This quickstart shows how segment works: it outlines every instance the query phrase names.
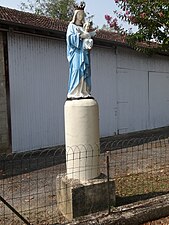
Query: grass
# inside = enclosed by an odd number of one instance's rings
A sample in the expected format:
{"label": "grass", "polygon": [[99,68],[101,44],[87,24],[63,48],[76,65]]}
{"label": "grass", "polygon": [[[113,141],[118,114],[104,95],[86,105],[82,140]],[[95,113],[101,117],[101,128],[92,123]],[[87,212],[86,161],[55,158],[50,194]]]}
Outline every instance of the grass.
{"label": "grass", "polygon": [[116,187],[117,205],[120,205],[146,199],[157,196],[163,194],[165,194],[169,192],[169,178],[168,180],[169,174],[169,168],[164,168],[166,169],[162,169],[155,171],[153,171],[153,173],[149,172],[145,173],[131,174],[121,177],[116,177],[115,180]]}

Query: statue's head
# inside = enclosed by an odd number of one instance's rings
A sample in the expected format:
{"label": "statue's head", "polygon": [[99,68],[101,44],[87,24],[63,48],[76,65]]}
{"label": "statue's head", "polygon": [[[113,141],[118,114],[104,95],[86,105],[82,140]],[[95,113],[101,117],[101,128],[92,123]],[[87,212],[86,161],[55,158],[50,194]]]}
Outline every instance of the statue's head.
{"label": "statue's head", "polygon": [[82,1],[79,5],[77,4],[74,5],[75,10],[74,13],[73,18],[71,22],[71,23],[76,24],[78,20],[78,23],[82,23],[77,25],[83,25],[85,21],[85,14],[84,9],[86,5],[84,1]]}

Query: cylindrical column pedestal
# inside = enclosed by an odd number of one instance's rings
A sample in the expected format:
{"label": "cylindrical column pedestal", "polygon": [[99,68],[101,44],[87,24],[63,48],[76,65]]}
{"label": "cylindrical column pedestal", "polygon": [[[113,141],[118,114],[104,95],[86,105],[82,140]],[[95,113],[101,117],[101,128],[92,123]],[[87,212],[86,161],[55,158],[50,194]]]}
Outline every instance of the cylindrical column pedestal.
{"label": "cylindrical column pedestal", "polygon": [[99,169],[100,142],[99,139],[99,111],[97,102],[93,99],[83,99],[79,100],[65,101],[65,130],[66,152],[66,156],[67,176],[68,178],[77,179],[81,181],[85,181],[96,177],[100,174]]}

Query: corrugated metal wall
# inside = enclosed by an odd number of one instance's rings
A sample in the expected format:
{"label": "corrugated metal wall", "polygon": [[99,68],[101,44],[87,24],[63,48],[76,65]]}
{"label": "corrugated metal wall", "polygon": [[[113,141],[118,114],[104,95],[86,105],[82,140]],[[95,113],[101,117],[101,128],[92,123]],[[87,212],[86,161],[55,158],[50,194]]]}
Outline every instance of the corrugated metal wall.
{"label": "corrugated metal wall", "polygon": [[150,107],[149,111],[150,115],[150,128],[166,126],[166,124],[169,124],[169,73],[155,72],[150,72],[149,75],[149,101]]}
{"label": "corrugated metal wall", "polygon": [[166,56],[154,55],[151,58],[145,55],[131,50],[126,48],[120,48],[119,46],[117,56],[117,77],[118,83],[117,87],[118,91],[117,97],[118,107],[118,114],[117,125],[119,133],[123,133],[136,131],[149,129],[161,127],[169,125],[169,83],[169,62],[168,64],[169,57]]}
{"label": "corrugated metal wall", "polygon": [[118,94],[117,100],[118,104],[118,129],[119,133],[124,133],[147,129],[148,125],[148,91],[147,72],[145,71],[140,71],[128,69],[118,69],[117,71],[118,77],[117,75],[118,85],[117,84],[118,92],[117,90]]}
{"label": "corrugated metal wall", "polygon": [[[13,151],[20,151],[49,147],[64,143],[64,128],[63,107],[67,94],[68,72],[68,65],[66,57],[66,46],[64,41],[60,41],[24,35],[14,34],[8,36],[9,66],[10,81],[11,103],[12,139]],[[115,91],[116,60],[115,53],[110,49],[100,49],[96,48],[91,57],[92,65],[93,96],[95,96],[99,103],[100,107],[101,136],[108,136],[114,134],[116,132],[114,108],[115,100],[113,97],[116,92]],[[103,58],[108,64],[105,70],[103,66],[102,62]],[[110,106],[112,107],[109,111],[104,109]]]}
{"label": "corrugated metal wall", "polygon": [[107,48],[96,48],[96,47],[92,50],[91,55],[91,59],[92,81],[92,91],[93,95],[97,100],[99,104],[100,120],[100,134],[102,137],[105,136],[110,136],[115,134],[113,133],[117,133],[117,111],[116,90],[116,79],[117,81],[116,74],[116,58],[115,49]]}
{"label": "corrugated metal wall", "polygon": [[13,151],[19,151],[42,148],[64,143],[64,128],[63,107],[67,90],[68,68],[65,51],[65,44],[61,41],[59,41],[23,35],[14,34],[8,36],[9,56],[10,91],[11,97],[11,110],[12,132],[12,145]]}
{"label": "corrugated metal wall", "polygon": [[[63,108],[67,93],[68,73],[68,64],[66,58],[66,45],[64,41],[55,40],[18,34],[8,34],[9,65],[11,104],[12,140],[13,151],[22,151],[54,146],[64,143],[64,127]],[[115,133],[123,133],[141,130],[163,126],[169,124],[168,104],[169,84],[169,72],[168,57],[162,57],[156,56],[149,58],[144,55],[126,48],[103,48],[95,46],[91,53],[92,85],[92,93],[98,102],[100,111],[100,130],[101,136],[109,136]]]}

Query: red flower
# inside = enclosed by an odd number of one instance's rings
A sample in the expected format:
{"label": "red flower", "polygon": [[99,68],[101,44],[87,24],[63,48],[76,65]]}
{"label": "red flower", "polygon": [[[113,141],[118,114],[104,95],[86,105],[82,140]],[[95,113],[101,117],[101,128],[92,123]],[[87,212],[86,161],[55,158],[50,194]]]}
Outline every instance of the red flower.
{"label": "red flower", "polygon": [[118,26],[117,19],[116,18],[114,19],[113,20],[110,24],[110,28],[114,28],[116,31],[119,27]]}
{"label": "red flower", "polygon": [[105,19],[106,19],[109,24],[112,18],[110,15],[105,15]]}

